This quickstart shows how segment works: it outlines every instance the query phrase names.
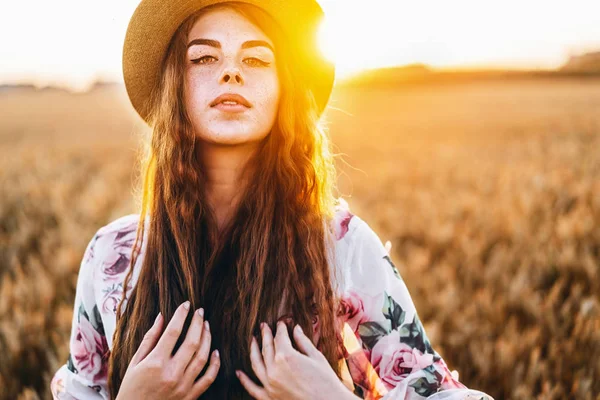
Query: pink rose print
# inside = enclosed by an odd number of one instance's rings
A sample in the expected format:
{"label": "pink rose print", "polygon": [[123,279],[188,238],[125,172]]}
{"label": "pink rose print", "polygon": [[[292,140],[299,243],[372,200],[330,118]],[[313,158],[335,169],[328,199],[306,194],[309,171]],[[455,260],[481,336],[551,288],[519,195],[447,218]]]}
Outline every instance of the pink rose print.
{"label": "pink rose print", "polygon": [[109,254],[102,260],[101,265],[101,270],[103,274],[103,279],[106,281],[113,282],[117,280],[127,269],[130,263],[130,259],[128,255],[127,255],[114,252]]}
{"label": "pink rose print", "polygon": [[448,389],[461,388],[468,388],[462,383],[454,378],[443,359],[439,359],[433,363],[436,370],[440,371],[442,376],[444,376],[443,380],[440,385],[440,389],[444,390]]}
{"label": "pink rose print", "polygon": [[77,331],[73,340],[71,353],[74,365],[82,376],[94,381],[101,381],[107,378],[107,360],[108,345],[105,337],[99,334],[88,320],[82,316],[77,327]]}
{"label": "pink rose print", "polygon": [[[123,283],[118,283],[120,284],[115,284],[105,289],[104,288],[105,294],[102,301],[102,313],[112,313],[116,315],[116,310],[119,303],[123,296]],[[132,287],[131,282],[128,286],[128,293]]]}
{"label": "pink rose print", "polygon": [[95,245],[97,238],[95,235],[93,239],[92,237],[91,243],[86,249],[83,258],[83,263],[87,264],[88,263],[94,259],[94,251]]}
{"label": "pink rose print", "polygon": [[348,291],[340,300],[337,315],[340,326],[347,322],[351,329],[356,333],[360,324],[369,321],[368,315],[365,313],[365,309],[362,298],[356,292]]}
{"label": "pink rose print", "polygon": [[427,367],[433,363],[433,354],[424,354],[417,349],[400,342],[399,332],[394,330],[377,341],[371,352],[370,359],[373,366],[387,388],[391,389],[396,386],[413,371],[417,371]]}
{"label": "pink rose print", "polygon": [[336,240],[341,240],[345,236],[348,231],[348,228],[350,221],[354,215],[347,209],[341,209],[336,212],[334,219],[334,223],[336,238]]}
{"label": "pink rose print", "polygon": [[100,270],[102,275],[102,279],[106,282],[120,282],[129,267],[131,254],[135,240],[136,230],[135,224],[124,228],[118,231],[110,232],[105,233],[96,246],[96,251],[102,254],[100,262]]}

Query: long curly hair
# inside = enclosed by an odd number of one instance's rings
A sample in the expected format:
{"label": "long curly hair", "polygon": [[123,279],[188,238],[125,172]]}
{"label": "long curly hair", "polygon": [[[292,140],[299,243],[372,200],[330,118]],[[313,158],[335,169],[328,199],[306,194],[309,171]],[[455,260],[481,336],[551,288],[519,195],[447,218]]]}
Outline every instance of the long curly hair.
{"label": "long curly hair", "polygon": [[191,306],[182,334],[175,347],[175,352],[182,343],[190,323],[193,310],[202,306],[211,325],[212,340],[211,351],[218,347],[221,357],[221,365],[217,379],[201,398],[206,399],[251,399],[237,378],[234,370],[241,369],[259,383],[251,368],[249,353],[252,334],[260,340],[259,325],[262,320],[275,329],[283,301],[291,314],[286,319],[289,331],[296,322],[307,332],[313,332],[313,322],[318,318],[320,330],[318,346],[340,379],[340,344],[336,321],[337,294],[333,287],[335,268],[329,268],[334,261],[332,220],[337,202],[334,192],[335,169],[329,141],[313,95],[295,67],[294,53],[287,48],[284,35],[275,21],[261,9],[249,4],[232,2],[218,5],[232,8],[254,23],[274,41],[278,58],[278,73],[282,91],[275,124],[245,168],[248,184],[228,225],[221,234],[216,230],[216,220],[206,201],[205,189],[207,180],[198,150],[202,143],[196,138],[184,101],[185,81],[182,77],[185,66],[187,36],[198,17],[212,7],[203,8],[184,21],[174,35],[164,60],[160,84],[151,97],[151,134],[141,161],[142,181],[139,222],[129,270],[124,283],[125,288],[129,286],[148,216],[147,247],[137,282],[128,299],[126,289],[117,309],[117,320],[109,362],[109,389],[112,399],[117,396],[126,368],[160,310],[167,324],[182,301],[190,300]]}

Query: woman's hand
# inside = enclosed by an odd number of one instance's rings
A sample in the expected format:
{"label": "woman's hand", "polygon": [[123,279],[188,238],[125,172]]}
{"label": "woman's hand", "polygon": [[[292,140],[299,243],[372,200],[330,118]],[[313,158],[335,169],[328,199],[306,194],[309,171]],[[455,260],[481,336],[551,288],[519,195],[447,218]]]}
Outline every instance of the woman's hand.
{"label": "woman's hand", "polygon": [[124,377],[118,394],[117,399],[158,399],[162,400],[175,399],[195,399],[205,392],[215,379],[220,365],[218,350],[213,351],[209,366],[204,375],[195,382],[207,361],[210,350],[211,338],[208,321],[204,321],[203,308],[198,309],[194,314],[185,338],[175,355],[171,356],[174,347],[182,331],[189,309],[189,300],[178,307],[162,335],[163,317],[159,314],[154,324],[144,337],[138,349],[132,358]]}
{"label": "woman's hand", "polygon": [[358,399],[343,384],[339,379],[324,356],[304,333],[299,325],[294,328],[293,335],[298,347],[302,353],[293,348],[285,323],[279,320],[274,340],[271,330],[267,324],[261,323],[262,339],[262,354],[255,336],[251,340],[251,364],[256,375],[262,383],[262,387],[256,384],[242,371],[236,371],[239,379],[250,395],[259,400],[300,399]]}

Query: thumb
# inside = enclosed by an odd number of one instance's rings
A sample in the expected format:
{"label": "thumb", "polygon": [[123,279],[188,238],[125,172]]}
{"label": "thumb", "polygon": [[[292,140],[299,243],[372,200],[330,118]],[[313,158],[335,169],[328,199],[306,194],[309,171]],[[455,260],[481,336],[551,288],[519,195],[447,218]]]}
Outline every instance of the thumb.
{"label": "thumb", "polygon": [[152,327],[148,330],[144,336],[140,345],[132,358],[131,363],[135,365],[142,361],[152,350],[155,346],[159,338],[162,329],[163,321],[163,315],[159,312]]}
{"label": "thumb", "polygon": [[322,354],[314,345],[311,339],[306,336],[303,331],[300,325],[296,325],[293,331],[293,335],[296,343],[299,349],[310,358],[317,358],[322,356]]}

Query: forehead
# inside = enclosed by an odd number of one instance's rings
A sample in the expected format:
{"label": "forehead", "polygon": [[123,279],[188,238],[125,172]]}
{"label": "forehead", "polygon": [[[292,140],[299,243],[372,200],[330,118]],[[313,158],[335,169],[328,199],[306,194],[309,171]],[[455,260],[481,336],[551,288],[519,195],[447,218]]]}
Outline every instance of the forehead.
{"label": "forehead", "polygon": [[257,26],[250,21],[245,16],[230,8],[216,8],[208,11],[200,16],[193,25],[188,35],[188,40],[199,38],[207,38],[221,41],[223,46],[230,44],[240,44],[244,41],[253,39],[264,40],[271,44],[273,44],[269,37]]}

